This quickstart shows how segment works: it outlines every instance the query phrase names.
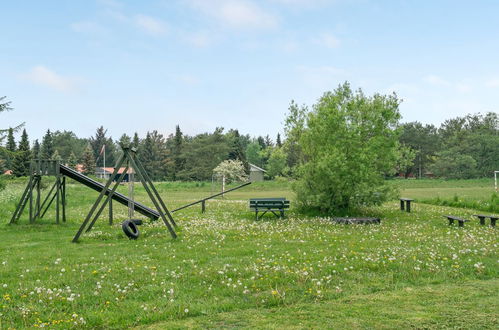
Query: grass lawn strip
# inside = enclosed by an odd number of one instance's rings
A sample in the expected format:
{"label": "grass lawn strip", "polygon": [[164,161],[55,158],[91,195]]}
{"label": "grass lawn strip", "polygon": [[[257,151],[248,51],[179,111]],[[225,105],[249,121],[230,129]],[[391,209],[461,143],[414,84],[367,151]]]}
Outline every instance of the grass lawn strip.
{"label": "grass lawn strip", "polygon": [[356,295],[325,302],[301,304],[265,309],[247,309],[202,316],[171,322],[163,322],[144,327],[136,328],[141,330],[150,329],[221,328],[233,328],[237,327],[274,329],[345,328],[353,329],[368,328],[439,328],[497,329],[499,325],[497,310],[499,306],[499,279],[484,281],[473,281],[461,283],[435,285],[416,287],[408,287],[403,289],[364,295]]}

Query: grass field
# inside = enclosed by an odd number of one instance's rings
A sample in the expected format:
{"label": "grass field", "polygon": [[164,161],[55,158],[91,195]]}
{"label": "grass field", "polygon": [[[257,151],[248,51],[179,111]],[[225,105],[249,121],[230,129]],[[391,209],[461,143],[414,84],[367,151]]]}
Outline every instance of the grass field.
{"label": "grass field", "polygon": [[[125,239],[118,222],[126,218],[127,208],[115,206],[115,225],[110,227],[104,216],[92,232],[84,235],[78,244],[69,243],[97,194],[76,183],[68,185],[68,223],[53,225],[54,214],[51,210],[39,224],[27,225],[25,215],[17,225],[6,225],[25,186],[21,182],[8,185],[0,195],[0,328],[50,327],[113,328],[137,327],[154,329],[224,327],[279,328],[494,328],[498,328],[499,286],[498,229],[479,225],[475,219],[463,228],[449,227],[442,215],[449,213],[470,218],[477,210],[416,203],[411,214],[399,211],[397,201],[360,211],[361,215],[382,217],[382,225],[346,226],[332,224],[329,219],[304,217],[291,210],[287,219],[279,220],[269,217],[257,222],[248,210],[247,199],[253,197],[294,197],[288,184],[272,182],[252,185],[207,203],[207,213],[201,214],[198,206],[174,213],[179,226],[177,240],[172,240],[164,227],[158,222],[142,226],[139,241]],[[453,200],[455,195],[472,200],[488,199],[494,191],[488,180],[451,182],[433,181],[394,181],[404,196],[419,200],[436,198]],[[211,184],[187,184],[161,183],[156,186],[171,209],[210,194]],[[144,191],[136,187],[137,200],[146,202]]]}

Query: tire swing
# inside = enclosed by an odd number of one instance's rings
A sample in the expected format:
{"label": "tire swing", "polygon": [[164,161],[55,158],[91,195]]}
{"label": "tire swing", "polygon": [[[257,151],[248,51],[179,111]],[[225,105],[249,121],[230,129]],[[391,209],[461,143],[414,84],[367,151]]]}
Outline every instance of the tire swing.
{"label": "tire swing", "polygon": [[128,193],[129,197],[128,204],[128,219],[122,222],[122,229],[126,236],[130,239],[134,240],[138,238],[140,233],[137,225],[142,225],[142,220],[138,219],[133,219],[134,215],[134,181],[133,168],[130,168],[128,175]]}

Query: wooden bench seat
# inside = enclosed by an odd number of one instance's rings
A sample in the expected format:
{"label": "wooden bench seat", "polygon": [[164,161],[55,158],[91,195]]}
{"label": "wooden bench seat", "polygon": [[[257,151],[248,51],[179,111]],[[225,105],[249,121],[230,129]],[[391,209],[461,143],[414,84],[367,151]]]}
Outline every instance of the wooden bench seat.
{"label": "wooden bench seat", "polygon": [[481,225],[485,225],[486,218],[490,218],[491,226],[495,227],[497,219],[499,219],[499,216],[491,215],[489,215],[477,214],[473,216],[475,216],[479,218],[480,222]]}
{"label": "wooden bench seat", "polygon": [[[250,205],[249,203],[250,210],[255,212],[256,221],[265,215],[268,211],[272,213],[279,218],[283,218],[286,209],[289,209],[290,205],[290,201],[289,201],[284,198],[255,198],[250,200]],[[259,212],[261,214],[259,217]]]}
{"label": "wooden bench seat", "polygon": [[468,222],[469,220],[461,218],[456,216],[448,215],[444,215],[448,220],[449,221],[449,225],[452,225],[456,220],[459,224],[459,227],[463,227],[465,222]]}

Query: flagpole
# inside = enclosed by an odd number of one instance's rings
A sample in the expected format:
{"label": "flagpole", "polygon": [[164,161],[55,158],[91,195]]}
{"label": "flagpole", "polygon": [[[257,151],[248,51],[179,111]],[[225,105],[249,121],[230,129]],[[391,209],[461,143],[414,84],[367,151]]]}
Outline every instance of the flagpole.
{"label": "flagpole", "polygon": [[106,163],[106,154],[105,143],[103,146],[104,151],[103,160],[104,169],[105,171]]}

